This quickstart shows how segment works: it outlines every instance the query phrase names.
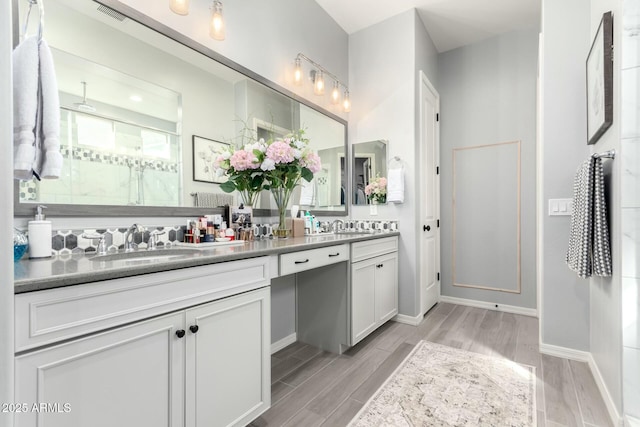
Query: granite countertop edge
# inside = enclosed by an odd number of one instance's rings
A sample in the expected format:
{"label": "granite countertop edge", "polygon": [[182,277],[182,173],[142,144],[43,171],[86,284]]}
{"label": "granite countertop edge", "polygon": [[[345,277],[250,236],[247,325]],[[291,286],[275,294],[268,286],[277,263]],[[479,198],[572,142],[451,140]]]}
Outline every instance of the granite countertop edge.
{"label": "granite countertop edge", "polygon": [[14,293],[18,294],[70,286],[121,278],[213,264],[272,255],[276,255],[343,244],[395,236],[399,236],[400,232],[382,232],[377,233],[358,235],[334,235],[291,238],[284,240],[274,240],[246,242],[240,252],[236,251],[239,246],[218,247],[211,249],[202,249],[200,253],[189,256],[185,254],[180,260],[164,260],[149,264],[137,266],[111,267],[96,264],[90,261],[95,255],[80,256],[72,259],[82,267],[73,272],[61,272],[42,275],[37,275],[36,270],[53,271],[53,262],[67,262],[73,258],[54,257],[46,259],[32,260],[22,260],[14,263]]}

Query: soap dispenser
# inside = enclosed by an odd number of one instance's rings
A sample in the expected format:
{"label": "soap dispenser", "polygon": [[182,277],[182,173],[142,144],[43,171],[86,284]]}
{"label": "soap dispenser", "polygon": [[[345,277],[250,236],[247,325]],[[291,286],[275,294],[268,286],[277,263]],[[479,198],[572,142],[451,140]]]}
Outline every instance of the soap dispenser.
{"label": "soap dispenser", "polygon": [[52,230],[51,221],[45,220],[45,217],[42,211],[47,206],[39,205],[37,207],[37,212],[34,220],[28,222],[29,254],[29,258],[42,258],[51,257],[52,253]]}

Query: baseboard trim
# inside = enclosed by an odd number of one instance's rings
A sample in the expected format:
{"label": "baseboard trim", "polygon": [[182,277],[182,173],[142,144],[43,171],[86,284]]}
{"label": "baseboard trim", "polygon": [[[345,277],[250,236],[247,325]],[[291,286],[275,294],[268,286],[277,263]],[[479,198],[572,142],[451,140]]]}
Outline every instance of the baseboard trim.
{"label": "baseboard trim", "polygon": [[279,340],[271,344],[271,354],[273,354],[291,344],[295,343],[297,340],[297,335],[294,331],[294,333]]}
{"label": "baseboard trim", "polygon": [[612,422],[614,426],[618,427],[618,426],[622,427],[625,423],[623,418],[619,414],[615,404],[607,387],[603,377],[593,356],[590,352],[588,363],[597,386],[603,399]]}
{"label": "baseboard trim", "polygon": [[540,343],[539,348],[540,353],[549,355],[578,361],[587,363],[591,371],[599,391],[602,397],[613,425],[616,427],[623,427],[624,421],[619,414],[603,378],[595,361],[595,360],[590,352],[572,349],[555,345]]}
{"label": "baseboard trim", "polygon": [[417,316],[411,316],[400,314],[398,314],[392,318],[393,321],[414,326],[418,326],[422,321],[424,316],[421,315]]}
{"label": "baseboard trim", "polygon": [[539,349],[540,353],[552,356],[589,363],[589,360],[592,359],[591,355],[589,352],[578,350],[568,348],[544,343],[539,343]]}
{"label": "baseboard trim", "polygon": [[537,318],[538,314],[536,309],[515,306],[468,299],[441,295],[440,298],[440,302],[462,305],[510,313],[528,316]]}

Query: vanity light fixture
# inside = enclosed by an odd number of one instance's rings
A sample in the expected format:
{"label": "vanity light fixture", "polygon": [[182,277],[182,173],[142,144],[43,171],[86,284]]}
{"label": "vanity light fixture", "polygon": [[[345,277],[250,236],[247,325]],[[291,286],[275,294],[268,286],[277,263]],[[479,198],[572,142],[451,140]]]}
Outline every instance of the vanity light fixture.
{"label": "vanity light fixture", "polygon": [[340,91],[342,86],[344,90],[344,95],[342,103],[344,112],[349,112],[351,107],[348,87],[343,83],[333,74],[319,64],[303,54],[299,52],[295,58],[294,73],[293,78],[294,84],[299,85],[303,84],[303,78],[304,74],[301,63],[303,59],[311,64],[313,67],[309,73],[310,79],[313,84],[313,90],[315,95],[325,95],[326,76],[333,81],[333,87],[331,93],[331,103],[335,105],[339,105],[341,101]]}
{"label": "vanity light fixture", "polygon": [[221,41],[225,39],[225,27],[223,17],[223,8],[221,0],[213,0],[212,11],[209,34],[213,39]]}
{"label": "vanity light fixture", "polygon": [[351,104],[348,90],[345,90],[343,104],[343,108],[344,112],[350,112],[351,106]]}
{"label": "vanity light fixture", "polygon": [[323,71],[312,70],[311,72],[311,76],[314,86],[314,94],[319,95],[324,95],[325,89],[325,82],[324,78]]}
{"label": "vanity light fixture", "polygon": [[179,15],[188,15],[189,11],[189,4],[190,0],[170,0],[169,4],[171,11]]}
{"label": "vanity light fixture", "polygon": [[334,86],[331,95],[332,104],[336,105],[339,104],[340,100],[340,89],[339,84],[338,82],[334,82]]}

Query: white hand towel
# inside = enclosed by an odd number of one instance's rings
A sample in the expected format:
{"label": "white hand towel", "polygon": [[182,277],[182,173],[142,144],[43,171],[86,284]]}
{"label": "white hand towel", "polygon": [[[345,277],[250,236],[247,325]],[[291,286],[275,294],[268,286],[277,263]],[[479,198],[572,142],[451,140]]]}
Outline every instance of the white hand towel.
{"label": "white hand towel", "polygon": [[33,176],[32,168],[35,157],[36,121],[38,106],[38,69],[39,65],[37,37],[29,37],[16,47],[12,54],[13,68],[13,75],[14,131],[14,175],[15,179],[28,180]]}
{"label": "white hand towel", "polygon": [[303,179],[301,185],[301,193],[300,200],[299,204],[306,206],[314,206],[315,190],[315,179],[309,182]]}
{"label": "white hand towel", "polygon": [[38,164],[34,166],[34,170],[41,178],[48,179],[56,179],[60,177],[61,173],[63,160],[60,150],[60,109],[57,82],[53,60],[51,52],[45,40],[41,40],[39,47],[40,66],[41,108],[41,113],[40,117],[41,121],[40,151],[41,151]]}
{"label": "white hand towel", "polygon": [[395,168],[389,169],[388,173],[387,186],[387,202],[400,203],[404,203],[404,167]]}

